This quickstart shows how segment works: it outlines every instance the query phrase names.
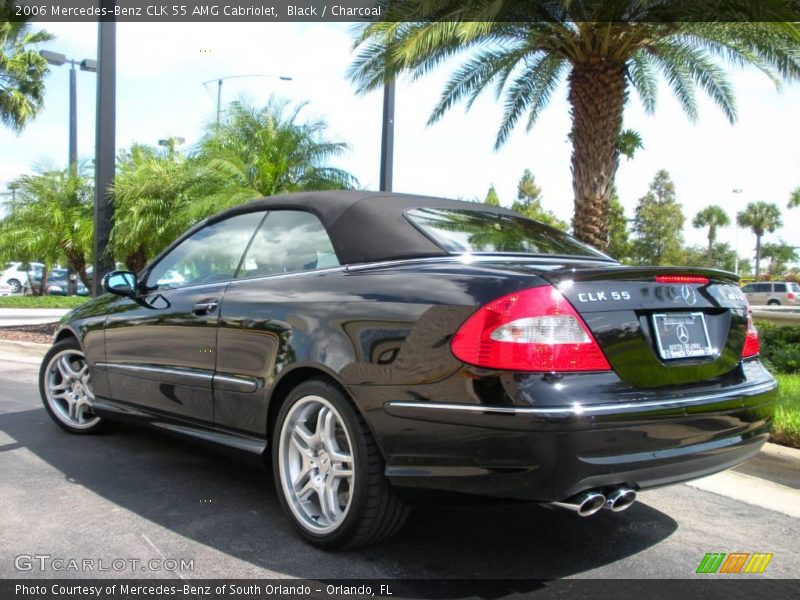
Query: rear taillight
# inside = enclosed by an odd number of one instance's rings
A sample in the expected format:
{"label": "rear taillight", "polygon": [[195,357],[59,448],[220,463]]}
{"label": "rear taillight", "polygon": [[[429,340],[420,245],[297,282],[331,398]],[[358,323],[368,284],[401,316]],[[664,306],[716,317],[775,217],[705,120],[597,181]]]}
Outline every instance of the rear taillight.
{"label": "rear taillight", "polygon": [[789,300],[793,300],[794,299],[794,295],[793,292],[788,292],[787,297]]}
{"label": "rear taillight", "polygon": [[610,370],[610,366],[596,341],[582,319],[564,296],[553,286],[544,286],[513,293],[497,299],[482,307],[461,326],[453,337],[451,348],[454,355],[463,362],[481,367],[508,370],[537,371],[593,371]]}
{"label": "rear taillight", "polygon": [[748,303],[747,308],[747,328],[745,342],[742,351],[742,358],[746,358],[759,355],[760,349],[760,345],[758,332],[754,324],[751,308]]}
{"label": "rear taillight", "polygon": [[694,283],[705,284],[709,283],[709,279],[704,276],[682,275],[657,275],[655,279],[657,283],[664,283],[683,284]]}

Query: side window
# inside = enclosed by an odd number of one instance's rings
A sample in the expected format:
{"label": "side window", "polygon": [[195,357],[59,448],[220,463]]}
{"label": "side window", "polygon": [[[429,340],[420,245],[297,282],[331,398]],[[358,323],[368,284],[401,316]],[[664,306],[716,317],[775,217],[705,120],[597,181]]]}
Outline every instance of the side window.
{"label": "side window", "polygon": [[300,211],[280,210],[270,212],[255,236],[246,254],[237,278],[255,277],[328,268],[338,266],[339,262],[334,251],[329,237],[321,222],[311,213]]}
{"label": "side window", "polygon": [[787,291],[785,283],[775,283],[774,285],[774,289],[773,291],[777,293],[784,293]]}
{"label": "side window", "polygon": [[235,216],[208,226],[196,232],[177,246],[151,269],[147,281],[147,286],[152,289],[164,289],[230,280],[235,274],[244,252],[256,228],[264,216],[264,212],[253,212]]}
{"label": "side window", "polygon": [[753,293],[755,290],[755,286],[752,284],[748,284],[741,289],[745,293]]}
{"label": "side window", "polygon": [[767,293],[771,292],[771,284],[760,283],[754,285],[754,291],[760,293]]}

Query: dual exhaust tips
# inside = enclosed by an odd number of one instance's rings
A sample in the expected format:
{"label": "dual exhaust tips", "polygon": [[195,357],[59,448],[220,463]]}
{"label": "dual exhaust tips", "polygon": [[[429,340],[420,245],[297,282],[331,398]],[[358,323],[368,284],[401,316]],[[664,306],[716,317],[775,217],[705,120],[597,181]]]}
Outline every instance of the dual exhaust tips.
{"label": "dual exhaust tips", "polygon": [[592,515],[604,508],[617,512],[625,510],[635,502],[637,494],[634,490],[624,487],[620,487],[611,491],[608,495],[598,492],[591,491],[582,493],[568,500],[557,502],[550,502],[549,505],[573,511],[582,517],[587,517]]}

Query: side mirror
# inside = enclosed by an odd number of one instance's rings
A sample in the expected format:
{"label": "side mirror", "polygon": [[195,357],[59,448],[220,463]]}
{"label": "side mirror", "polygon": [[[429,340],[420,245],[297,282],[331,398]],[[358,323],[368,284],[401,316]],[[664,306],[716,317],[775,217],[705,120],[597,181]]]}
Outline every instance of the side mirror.
{"label": "side mirror", "polygon": [[127,271],[114,271],[107,274],[103,279],[103,289],[107,292],[114,294],[129,297],[134,297],[137,293],[137,279],[134,273]]}

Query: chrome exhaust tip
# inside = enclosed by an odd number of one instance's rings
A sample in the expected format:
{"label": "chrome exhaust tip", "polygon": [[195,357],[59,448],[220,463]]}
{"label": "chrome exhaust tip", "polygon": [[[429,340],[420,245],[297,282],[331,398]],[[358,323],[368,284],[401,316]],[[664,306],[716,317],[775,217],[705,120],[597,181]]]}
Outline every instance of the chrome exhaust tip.
{"label": "chrome exhaust tip", "polygon": [[637,497],[637,493],[632,489],[624,487],[620,487],[611,492],[606,498],[605,507],[615,512],[620,512],[630,507],[635,501]]}
{"label": "chrome exhaust tip", "polygon": [[588,517],[600,511],[606,504],[606,498],[603,494],[596,492],[585,492],[565,501],[547,503],[548,505],[573,511],[582,517]]}

